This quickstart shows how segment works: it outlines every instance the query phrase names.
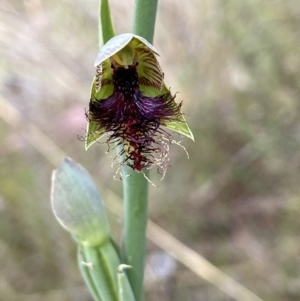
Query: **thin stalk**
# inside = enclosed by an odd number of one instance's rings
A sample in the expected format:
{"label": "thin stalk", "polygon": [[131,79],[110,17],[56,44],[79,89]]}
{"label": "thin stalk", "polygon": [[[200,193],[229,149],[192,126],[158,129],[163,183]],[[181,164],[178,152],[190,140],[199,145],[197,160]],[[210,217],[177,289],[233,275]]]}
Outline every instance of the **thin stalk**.
{"label": "thin stalk", "polygon": [[[127,271],[128,276],[136,301],[143,301],[143,284],[146,248],[146,230],[147,220],[148,198],[148,182],[143,174],[133,171],[130,167],[124,166],[122,170],[124,176],[123,183],[124,205],[124,230],[123,253],[124,262],[134,268]],[[157,0],[136,0],[135,7],[133,25],[133,33],[143,37],[152,43],[153,39],[156,15],[157,4]]]}
{"label": "thin stalk", "polygon": [[147,209],[148,183],[143,174],[133,171],[130,167],[124,166],[122,172],[124,176],[123,181],[124,213],[124,226],[123,254],[123,258],[126,264],[131,265],[133,269],[127,270],[128,278],[132,288],[136,301],[141,301],[143,298],[143,282],[146,247],[146,237],[145,237],[147,221]]}
{"label": "thin stalk", "polygon": [[158,0],[136,0],[135,3],[134,15],[133,24],[133,33],[145,38],[148,42],[153,43],[153,40],[155,24],[156,17],[157,5]]}

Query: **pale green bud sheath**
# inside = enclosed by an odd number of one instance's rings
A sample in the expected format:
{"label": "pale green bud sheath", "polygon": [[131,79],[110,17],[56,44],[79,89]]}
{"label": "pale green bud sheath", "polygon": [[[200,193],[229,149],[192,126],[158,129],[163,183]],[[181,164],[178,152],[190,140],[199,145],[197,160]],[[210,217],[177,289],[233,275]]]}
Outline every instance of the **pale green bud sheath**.
{"label": "pale green bud sheath", "polygon": [[61,225],[75,237],[83,246],[98,246],[107,241],[110,236],[110,227],[106,215],[106,211],[96,186],[93,180],[87,171],[80,165],[69,158],[66,158],[58,169],[53,172],[52,181],[51,201],[54,214]]}

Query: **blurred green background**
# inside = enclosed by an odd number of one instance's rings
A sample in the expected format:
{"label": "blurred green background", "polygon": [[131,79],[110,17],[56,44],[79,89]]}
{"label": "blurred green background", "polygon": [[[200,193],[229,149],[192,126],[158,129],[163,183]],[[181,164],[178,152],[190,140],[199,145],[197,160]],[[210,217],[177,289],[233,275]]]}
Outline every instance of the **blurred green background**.
{"label": "blurred green background", "polygon": [[[281,301],[300,300],[300,242],[298,238],[300,227],[299,179],[300,157],[300,6],[298,0],[207,0],[201,1],[161,0],[159,3],[154,44],[161,54],[159,59],[165,74],[165,82],[177,96],[178,101],[184,100],[183,110],[195,137],[196,143],[183,139],[190,156],[189,161],[181,148],[172,145],[170,167],[164,180],[159,183],[159,176],[152,172],[151,178],[160,187],[150,189],[150,218],[185,244],[202,255],[219,268],[264,300]],[[93,64],[98,51],[97,15],[98,1],[70,0],[2,0],[0,4],[0,269],[0,301],[78,301],[92,301],[81,279],[75,259],[75,244],[53,217],[49,199],[51,171],[56,167],[50,162],[53,153],[50,149],[48,159],[42,155],[44,145],[33,145],[27,142],[35,140],[36,127],[72,158],[83,165],[95,178],[103,195],[111,191],[121,196],[121,182],[112,180],[115,170],[111,168],[111,157],[105,154],[106,145],[94,145],[87,153],[77,136],[84,135],[86,124],[84,113],[88,106],[90,87],[95,72]],[[146,300],[187,301],[200,300],[229,301],[234,300],[168,257],[159,247],[149,242],[146,279]],[[130,32],[134,0],[119,1],[111,0],[111,7],[117,33]],[[120,240],[121,221],[110,213],[115,238]],[[18,110],[15,116],[2,104],[7,101]],[[18,111],[23,118],[16,118]],[[108,197],[105,202],[114,201]]]}

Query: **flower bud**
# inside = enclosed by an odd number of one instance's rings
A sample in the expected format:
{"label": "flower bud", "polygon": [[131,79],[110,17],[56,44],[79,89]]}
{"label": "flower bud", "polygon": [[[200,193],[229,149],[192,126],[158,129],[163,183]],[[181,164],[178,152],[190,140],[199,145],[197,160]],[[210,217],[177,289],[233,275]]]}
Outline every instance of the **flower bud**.
{"label": "flower bud", "polygon": [[74,236],[82,245],[89,246],[97,246],[102,244],[108,240],[110,236],[110,227],[107,218],[105,209],[95,183],[87,171],[80,165],[69,158],[66,157],[58,169],[53,172],[52,179],[51,201],[54,214],[61,225]]}

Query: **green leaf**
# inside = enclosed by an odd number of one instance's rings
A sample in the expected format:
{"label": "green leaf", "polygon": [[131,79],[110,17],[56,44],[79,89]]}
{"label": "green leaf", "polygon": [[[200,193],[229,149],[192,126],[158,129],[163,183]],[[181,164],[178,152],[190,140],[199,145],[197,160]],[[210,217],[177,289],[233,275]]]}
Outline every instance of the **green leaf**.
{"label": "green leaf", "polygon": [[80,269],[85,280],[89,288],[93,295],[96,300],[107,301],[117,301],[118,297],[118,287],[117,270],[120,263],[120,259],[110,239],[103,244],[99,246],[95,247],[88,247],[79,245],[78,253],[78,257]]}

